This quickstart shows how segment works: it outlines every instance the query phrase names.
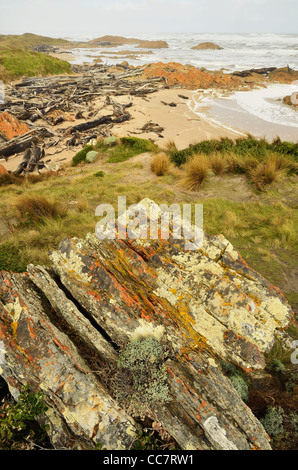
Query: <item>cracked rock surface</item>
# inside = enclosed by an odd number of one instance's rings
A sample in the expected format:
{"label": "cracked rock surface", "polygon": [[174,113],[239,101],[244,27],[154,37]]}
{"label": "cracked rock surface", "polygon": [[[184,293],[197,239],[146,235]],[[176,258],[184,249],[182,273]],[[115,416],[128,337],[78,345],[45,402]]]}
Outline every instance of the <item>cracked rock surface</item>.
{"label": "cracked rock surface", "polygon": [[[184,240],[98,240],[94,234],[88,234],[85,240],[67,238],[61,241],[58,249],[50,254],[51,268],[29,265],[26,274],[0,273],[0,340],[4,343],[5,360],[0,366],[0,372],[16,399],[22,385],[29,384],[32,391],[42,390],[49,408],[44,419],[50,427],[49,436],[55,448],[91,449],[99,441],[105,449],[131,449],[139,428],[138,417],[120,403],[115,393],[103,378],[106,370],[116,369],[119,350],[137,336],[158,335],[160,341],[170,345],[172,353],[165,362],[170,400],[165,403],[150,403],[150,414],[182,449],[270,449],[268,437],[262,426],[234,389],[232,383],[222,372],[220,360],[230,362],[248,372],[265,368],[264,354],[272,348],[277,332],[291,323],[292,313],[290,307],[280,291],[247,265],[240,255],[222,235],[210,237],[205,234],[202,246],[197,250],[185,250]],[[146,200],[147,207],[157,208],[153,201]]]}

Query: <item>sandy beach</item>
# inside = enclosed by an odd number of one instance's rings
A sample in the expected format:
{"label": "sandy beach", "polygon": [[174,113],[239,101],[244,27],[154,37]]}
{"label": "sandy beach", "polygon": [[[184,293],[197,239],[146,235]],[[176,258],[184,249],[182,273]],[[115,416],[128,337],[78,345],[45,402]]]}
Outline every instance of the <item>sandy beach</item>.
{"label": "sandy beach", "polygon": [[[278,136],[283,140],[297,141],[298,137],[297,127],[272,123],[257,117],[241,108],[230,98],[228,91],[222,92],[218,89],[198,90],[192,90],[176,87],[162,88],[145,96],[138,96],[122,95],[115,98],[118,103],[124,105],[131,101],[131,105],[128,109],[131,118],[127,121],[113,125],[110,134],[119,137],[132,136],[149,139],[162,148],[169,140],[174,141],[178,149],[183,149],[190,145],[203,140],[227,137],[233,139],[245,136],[249,133],[260,138],[264,137],[268,140],[272,140]],[[68,164],[81,147],[77,146],[68,147],[65,140],[56,146],[46,150],[45,162],[49,170],[57,170],[62,165]],[[104,95],[90,103],[94,118],[113,113],[113,106],[106,104],[106,98]],[[85,112],[83,117],[78,119],[72,116],[50,129],[59,134],[60,130],[88,121],[88,116]],[[4,159],[0,159],[0,163],[9,171],[15,171],[22,160],[24,154],[20,154]],[[156,125],[160,130],[152,132],[144,131],[143,127],[148,123]],[[37,124],[48,127],[49,123],[40,119]]]}
{"label": "sandy beach", "polygon": [[[150,139],[161,147],[169,140],[173,140],[179,149],[185,148],[196,142],[207,139],[218,139],[222,137],[236,138],[244,134],[238,130],[229,129],[227,126],[212,122],[207,116],[201,117],[191,111],[189,105],[195,92],[188,90],[178,88],[176,89],[162,89],[146,97],[132,97],[132,105],[129,109],[131,116],[130,120],[120,124],[115,124],[112,130],[112,134],[119,137],[126,136],[133,136]],[[56,169],[60,165],[69,163],[80,148],[76,147],[64,148],[51,149],[47,151],[45,160],[49,169]],[[10,156],[7,160],[1,158],[0,163],[9,171],[14,171],[22,160],[23,155]],[[165,129],[158,134],[154,132],[146,132],[142,131],[142,127],[149,122],[156,124]],[[66,128],[74,123],[65,120],[63,123],[55,127],[55,131]],[[121,104],[128,103],[130,98],[127,94],[117,98],[117,102]],[[94,101],[94,108],[102,109],[103,104],[103,99]],[[85,121],[82,119],[74,121],[78,124]],[[98,113],[106,114],[106,108]],[[177,106],[169,106],[169,103],[175,103]],[[48,124],[40,121],[41,124]],[[178,96],[181,95],[186,98]]]}

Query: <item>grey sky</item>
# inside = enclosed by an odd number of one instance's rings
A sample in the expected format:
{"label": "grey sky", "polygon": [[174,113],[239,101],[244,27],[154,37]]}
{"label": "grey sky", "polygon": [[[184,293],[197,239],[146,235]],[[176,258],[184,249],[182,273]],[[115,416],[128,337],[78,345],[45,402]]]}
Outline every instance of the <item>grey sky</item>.
{"label": "grey sky", "polygon": [[62,36],[86,34],[93,37],[109,34],[142,33],[164,33],[187,32],[191,33],[220,32],[255,32],[298,33],[298,0],[292,0],[0,0],[0,34],[20,34],[26,32],[32,32],[38,34]]}

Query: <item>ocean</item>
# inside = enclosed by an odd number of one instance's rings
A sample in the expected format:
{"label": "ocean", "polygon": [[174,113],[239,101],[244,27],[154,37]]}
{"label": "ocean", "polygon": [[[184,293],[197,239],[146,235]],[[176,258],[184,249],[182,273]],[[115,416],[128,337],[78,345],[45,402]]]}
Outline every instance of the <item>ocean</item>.
{"label": "ocean", "polygon": [[[273,67],[288,67],[298,70],[298,34],[262,34],[258,33],[242,34],[205,33],[153,34],[146,33],[140,34],[123,33],[121,36],[152,40],[165,40],[170,47],[163,49],[149,49],[153,52],[148,55],[148,49],[138,48],[134,45],[128,44],[117,47],[106,48],[102,47],[95,48],[73,49],[73,57],[68,58],[72,64],[92,63],[95,57],[101,57],[104,63],[110,65],[121,63],[124,59],[134,66],[160,62],[177,62],[211,70],[221,70],[226,73],[254,68]],[[228,96],[221,96],[217,93],[199,91],[193,95],[188,104],[190,109],[200,117],[206,116],[206,108],[208,108],[208,118],[215,123],[223,124],[229,128],[238,129],[239,133],[248,132],[261,137],[265,136],[272,139],[278,136],[285,140],[298,141],[298,111],[282,103],[283,97],[298,91],[298,82],[290,85],[274,85],[250,91],[231,92]],[[206,41],[216,43],[224,49],[218,50],[192,50],[192,47]],[[103,35],[99,33],[94,35],[69,36],[64,39],[80,41],[87,41]],[[138,55],[127,58],[125,55],[114,54],[123,51],[132,51]]]}
{"label": "ocean", "polygon": [[[288,65],[293,68],[298,68],[298,34],[260,34],[256,33],[246,34],[221,34],[211,33],[207,34],[187,33],[172,34],[168,33],[136,34],[126,33],[121,36],[152,40],[164,40],[168,43],[169,47],[165,49],[151,49],[152,54],[145,54],[149,49],[137,48],[133,45],[125,45],[114,48],[93,48],[74,51],[79,55],[78,59],[74,59],[74,63],[92,62],[95,57],[100,55],[106,64],[114,64],[119,62],[119,56],[111,57],[111,53],[128,50],[139,53],[137,58],[128,60],[133,65],[139,65],[161,61],[166,62],[174,61],[183,64],[189,64],[199,67],[203,67],[209,70],[223,70],[228,72],[253,68],[270,67],[284,67]],[[191,50],[192,47],[206,41],[216,43],[224,49],[218,50]],[[99,33],[91,35],[69,36],[64,39],[87,41],[103,35]]]}

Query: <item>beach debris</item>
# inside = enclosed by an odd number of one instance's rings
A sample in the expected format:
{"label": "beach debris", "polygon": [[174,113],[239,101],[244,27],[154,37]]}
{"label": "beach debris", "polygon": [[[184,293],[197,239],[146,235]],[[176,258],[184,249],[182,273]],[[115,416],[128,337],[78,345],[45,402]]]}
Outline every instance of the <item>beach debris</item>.
{"label": "beach debris", "polygon": [[[6,158],[23,152],[31,146],[35,137],[48,148],[53,147],[58,147],[55,153],[59,152],[61,148],[84,145],[90,140],[110,135],[113,125],[121,123],[130,119],[129,108],[133,106],[133,96],[145,96],[165,87],[164,77],[144,79],[140,78],[145,67],[131,68],[123,71],[123,67],[113,67],[113,71],[106,65],[99,64],[91,66],[73,66],[77,76],[27,77],[18,83],[7,85],[5,101],[0,107],[4,130],[10,122],[10,128],[15,130],[15,134],[1,133],[1,119],[0,123],[0,135],[3,139],[0,143],[0,156]],[[125,102],[121,102],[118,96],[128,96]],[[67,122],[74,122],[73,126],[67,126]],[[99,100],[101,105],[96,104]]]}
{"label": "beach debris", "polygon": [[161,100],[161,103],[168,106],[172,107],[176,107],[178,105],[174,102],[172,102],[168,103],[164,101]]}
{"label": "beach debris", "polygon": [[130,133],[135,134],[140,134],[153,132],[157,134],[159,137],[163,138],[163,135],[161,134],[164,130],[164,127],[161,127],[159,124],[155,123],[154,123],[150,120],[143,125],[142,128],[139,128],[140,132],[135,131]]}
{"label": "beach debris", "polygon": [[33,141],[32,146],[26,150],[23,156],[23,159],[17,168],[14,172],[16,174],[21,175],[22,173],[26,174],[36,170],[39,174],[40,170],[47,167],[43,160],[45,157],[45,151],[43,146],[37,146],[38,139],[35,138]]}

